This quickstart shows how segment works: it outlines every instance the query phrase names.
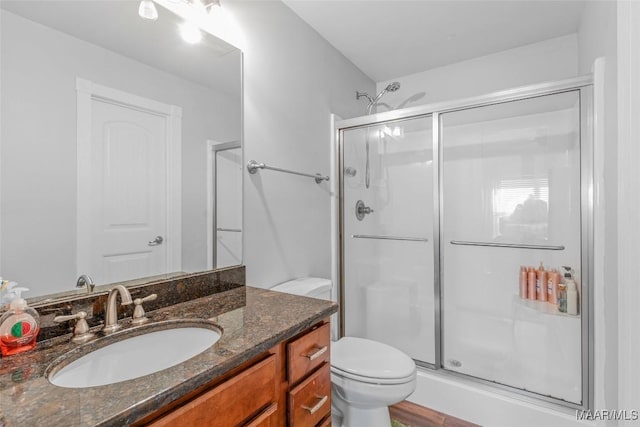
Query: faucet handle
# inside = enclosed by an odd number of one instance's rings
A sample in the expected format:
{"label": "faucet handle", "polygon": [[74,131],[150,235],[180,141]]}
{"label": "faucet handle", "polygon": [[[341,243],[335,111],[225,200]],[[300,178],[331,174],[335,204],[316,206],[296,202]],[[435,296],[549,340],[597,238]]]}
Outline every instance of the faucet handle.
{"label": "faucet handle", "polygon": [[71,320],[77,320],[74,328],[72,340],[73,342],[80,343],[86,342],[96,335],[90,331],[88,324],[86,320],[86,312],[80,311],[74,314],[57,316],[54,318],[54,322],[59,323]]}
{"label": "faucet handle", "polygon": [[146,322],[149,320],[145,315],[145,311],[142,305],[143,302],[151,301],[157,299],[157,294],[151,294],[143,298],[136,298],[133,302],[135,306],[133,316],[132,324],[138,325]]}

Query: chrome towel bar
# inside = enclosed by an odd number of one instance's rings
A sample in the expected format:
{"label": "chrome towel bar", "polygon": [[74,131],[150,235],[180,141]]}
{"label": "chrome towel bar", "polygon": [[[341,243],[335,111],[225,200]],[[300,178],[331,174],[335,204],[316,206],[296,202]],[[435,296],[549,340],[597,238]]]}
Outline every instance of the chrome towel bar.
{"label": "chrome towel bar", "polygon": [[450,243],[453,245],[478,246],[491,247],[500,247],[507,248],[526,249],[549,250],[564,250],[566,246],[554,246],[538,245],[516,244],[502,243],[484,242],[466,241],[462,241],[452,240]]}
{"label": "chrome towel bar", "polygon": [[424,242],[428,242],[428,238],[405,237],[395,236],[373,235],[351,235],[352,238],[365,239],[373,239],[386,240],[407,241]]}
{"label": "chrome towel bar", "polygon": [[250,160],[247,164],[247,168],[250,174],[255,174],[258,169],[267,169],[287,173],[302,176],[314,178],[317,184],[320,184],[323,180],[329,181],[329,177],[319,174],[315,174],[315,175],[284,169],[268,166],[264,163],[259,163],[254,160]]}
{"label": "chrome towel bar", "polygon": [[222,228],[216,228],[216,231],[231,232],[242,232],[242,230],[240,229]]}

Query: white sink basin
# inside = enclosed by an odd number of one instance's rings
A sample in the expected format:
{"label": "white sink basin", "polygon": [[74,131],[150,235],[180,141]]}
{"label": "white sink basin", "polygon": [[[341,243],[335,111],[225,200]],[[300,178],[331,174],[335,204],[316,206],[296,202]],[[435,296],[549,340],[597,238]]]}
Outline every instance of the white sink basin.
{"label": "white sink basin", "polygon": [[221,331],[205,327],[196,327],[192,323],[188,326],[180,326],[170,329],[154,331],[120,340],[91,352],[70,363],[59,370],[54,368],[48,379],[51,383],[58,386],[68,388],[85,388],[116,383],[148,375],[179,364],[203,352],[220,339]]}

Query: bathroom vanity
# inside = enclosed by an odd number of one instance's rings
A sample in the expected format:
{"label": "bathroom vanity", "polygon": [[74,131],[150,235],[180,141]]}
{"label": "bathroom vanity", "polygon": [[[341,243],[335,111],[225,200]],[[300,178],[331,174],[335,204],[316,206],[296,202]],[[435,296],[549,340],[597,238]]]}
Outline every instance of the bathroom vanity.
{"label": "bathroom vanity", "polygon": [[330,337],[328,318],[288,340],[280,342],[263,354],[247,362],[178,400],[160,409],[134,425],[159,427],[193,425],[204,426],[208,425],[231,426],[241,425],[254,427],[281,426],[306,426],[329,425],[331,404],[329,353]]}
{"label": "bathroom vanity", "polygon": [[[87,388],[61,388],[50,383],[47,376],[56,364],[64,364],[69,352],[79,347],[71,342],[69,334],[39,342],[34,350],[0,360],[0,425],[24,426],[39,425],[66,426],[120,426],[124,425],[175,426],[181,425],[216,426],[246,425],[251,426],[297,426],[330,425],[329,316],[338,310],[335,303],[244,286],[147,312],[151,323],[161,322],[168,324],[186,319],[208,319],[220,328],[222,336],[216,343],[200,354],[176,366],[148,375],[122,382]],[[130,333],[135,328],[128,318],[119,320],[124,326],[118,334]],[[100,347],[100,338],[83,345]]]}

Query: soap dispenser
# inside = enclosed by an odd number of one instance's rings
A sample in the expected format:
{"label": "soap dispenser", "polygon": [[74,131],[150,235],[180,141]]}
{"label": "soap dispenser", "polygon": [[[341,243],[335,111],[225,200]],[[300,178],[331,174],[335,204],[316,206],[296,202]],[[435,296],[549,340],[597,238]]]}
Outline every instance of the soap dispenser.
{"label": "soap dispenser", "polygon": [[39,332],[39,314],[32,308],[27,306],[26,301],[21,297],[21,293],[28,290],[27,288],[17,287],[13,287],[7,294],[7,300],[10,300],[8,311],[3,314],[0,318],[0,352],[3,357],[23,352],[32,349],[36,344],[36,339]]}
{"label": "soap dispenser", "polygon": [[571,268],[566,266],[562,266],[565,271],[564,276],[564,283],[566,287],[566,313],[572,315],[578,315],[578,294],[577,285],[573,277]]}

